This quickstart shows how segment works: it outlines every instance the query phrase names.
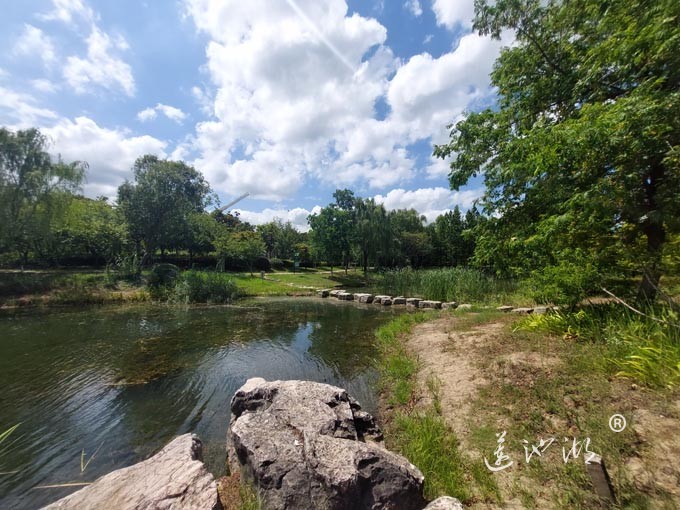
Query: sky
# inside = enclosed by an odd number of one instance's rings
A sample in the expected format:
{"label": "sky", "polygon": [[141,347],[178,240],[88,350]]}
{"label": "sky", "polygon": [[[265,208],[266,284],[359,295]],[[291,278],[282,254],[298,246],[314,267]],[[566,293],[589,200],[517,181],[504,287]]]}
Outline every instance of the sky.
{"label": "sky", "polygon": [[483,192],[483,183],[478,177],[456,192],[450,190],[447,177],[449,162],[432,158],[432,146],[449,140],[448,125],[463,118],[464,113],[493,105],[496,97],[488,76],[499,51],[510,40],[495,41],[472,32],[473,0],[99,0],[1,0],[0,43],[5,50],[0,57],[0,124],[13,130],[37,126],[50,140],[50,152],[68,161],[87,161],[89,168],[83,194],[92,197],[103,195],[115,199],[117,187],[131,177],[134,159],[148,153],[189,163],[202,172],[223,204],[246,192],[251,195],[234,206],[245,220],[257,224],[279,218],[306,231],[308,215],[333,201],[332,194],[337,188],[351,188],[358,196],[374,198],[388,209],[415,208],[430,221],[457,205],[466,211]]}

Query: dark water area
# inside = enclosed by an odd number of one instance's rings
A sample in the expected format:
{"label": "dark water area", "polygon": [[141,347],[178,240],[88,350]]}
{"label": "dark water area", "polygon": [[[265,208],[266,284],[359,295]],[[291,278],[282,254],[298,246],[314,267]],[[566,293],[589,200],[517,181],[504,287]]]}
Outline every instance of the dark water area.
{"label": "dark water area", "polygon": [[[268,379],[306,379],[343,386],[369,411],[376,411],[376,374],[372,364],[377,353],[374,341],[374,329],[398,312],[379,307],[311,298],[252,300],[237,307],[179,307],[152,305],[5,312],[0,315],[0,432],[20,422],[20,426],[0,448],[0,508],[27,509],[40,507],[77,489],[41,489],[36,486],[91,481],[104,474],[147,458],[179,433],[196,432],[204,442],[204,458],[209,469],[218,476],[225,472],[225,441],[230,414],[229,403],[234,391],[252,376]],[[81,455],[86,463],[97,452],[81,473]]]}

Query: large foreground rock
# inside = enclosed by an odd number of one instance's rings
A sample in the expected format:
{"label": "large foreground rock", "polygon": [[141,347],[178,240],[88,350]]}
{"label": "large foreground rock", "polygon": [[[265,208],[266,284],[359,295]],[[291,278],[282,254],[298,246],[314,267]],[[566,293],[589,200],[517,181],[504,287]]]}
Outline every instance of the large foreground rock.
{"label": "large foreground rock", "polygon": [[92,484],[44,508],[49,510],[60,509],[68,509],[165,510],[191,509],[196,510],[218,510],[222,508],[218,498],[216,483],[213,477],[207,470],[202,461],[202,444],[196,435],[186,434],[178,437],[163,448],[160,452],[148,459],[132,466],[114,471],[100,478]]}
{"label": "large foreground rock", "polygon": [[307,381],[280,381],[268,382],[261,378],[249,379],[234,395],[231,405],[232,416],[228,438],[228,457],[232,469],[239,470],[243,478],[254,483],[263,502],[262,509],[321,509],[332,510],[391,509],[410,510],[422,509],[425,505],[422,493],[424,475],[404,458],[387,450],[381,445],[382,435],[372,416],[361,410],[359,404],[341,388]]}

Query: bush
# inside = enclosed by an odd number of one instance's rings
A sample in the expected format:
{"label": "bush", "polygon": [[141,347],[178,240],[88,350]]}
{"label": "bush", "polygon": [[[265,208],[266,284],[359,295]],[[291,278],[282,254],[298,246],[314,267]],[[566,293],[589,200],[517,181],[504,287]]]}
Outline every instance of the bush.
{"label": "bush", "polygon": [[261,256],[256,258],[253,265],[255,270],[260,271],[271,271],[272,267],[270,260],[266,257]]}
{"label": "bush", "polygon": [[545,267],[532,273],[529,282],[531,295],[537,302],[542,303],[564,304],[573,307],[600,288],[601,281],[597,271],[594,266],[588,263],[577,263],[564,261],[558,265]]}
{"label": "bush", "polygon": [[238,291],[236,284],[227,274],[214,272],[207,272],[191,270],[183,273],[175,286],[173,296],[173,300],[183,303],[227,303],[234,299],[237,295]]}
{"label": "bush", "polygon": [[285,264],[283,260],[278,258],[271,258],[270,261],[271,268],[275,270],[282,270],[285,268]]}
{"label": "bush", "polygon": [[166,299],[169,297],[179,275],[180,271],[178,267],[172,264],[164,263],[154,265],[149,275],[147,284],[149,289],[150,294],[153,299]]}

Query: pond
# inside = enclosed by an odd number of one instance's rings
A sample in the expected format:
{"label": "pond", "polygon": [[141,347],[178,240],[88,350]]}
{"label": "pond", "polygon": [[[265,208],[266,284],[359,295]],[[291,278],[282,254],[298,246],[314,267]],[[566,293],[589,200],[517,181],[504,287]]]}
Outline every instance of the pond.
{"label": "pond", "polygon": [[147,458],[177,434],[196,432],[204,441],[204,458],[208,467],[217,477],[225,472],[225,441],[230,414],[229,405],[233,392],[252,376],[268,379],[307,379],[345,387],[370,412],[376,409],[376,374],[371,362],[377,354],[374,342],[374,329],[398,312],[376,306],[309,298],[282,298],[241,302],[238,307],[178,307],[155,305],[5,312],[0,315],[0,432],[20,422],[18,429],[0,448],[0,508],[35,508],[60,498],[76,489],[35,487],[68,483],[89,482],[106,473]]}

